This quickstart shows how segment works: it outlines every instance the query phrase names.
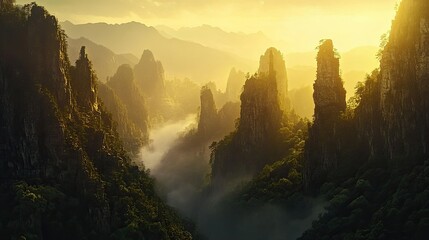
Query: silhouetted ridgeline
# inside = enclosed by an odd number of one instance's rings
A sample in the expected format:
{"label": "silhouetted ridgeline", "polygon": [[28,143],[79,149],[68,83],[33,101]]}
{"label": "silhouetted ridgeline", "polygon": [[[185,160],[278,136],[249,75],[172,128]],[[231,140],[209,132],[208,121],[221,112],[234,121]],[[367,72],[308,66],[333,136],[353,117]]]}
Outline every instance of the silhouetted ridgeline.
{"label": "silhouetted ridgeline", "polygon": [[[113,113],[113,120],[118,123],[117,130],[127,150],[136,152],[139,151],[143,144],[147,143],[149,139],[149,119],[145,100],[140,89],[135,83],[133,69],[128,65],[121,65],[114,76],[109,79],[109,80],[105,85],[100,83],[101,87],[100,96],[109,112]],[[121,112],[125,112],[123,116],[121,116]]]}
{"label": "silhouetted ridgeline", "polygon": [[0,19],[0,161],[1,188],[0,201],[3,210],[0,216],[0,237],[7,239],[144,239],[191,239],[191,235],[174,212],[164,205],[154,193],[153,180],[145,173],[132,166],[112,125],[111,117],[97,99],[97,89],[91,65],[83,47],[75,66],[70,65],[67,54],[67,45],[64,32],[60,29],[54,16],[48,14],[43,8],[33,4],[27,5],[22,8],[14,7],[1,0]]}
{"label": "silhouetted ridgeline", "polygon": [[131,54],[117,54],[112,51],[104,46],[95,43],[86,38],[82,37],[77,39],[67,38],[68,46],[68,51],[69,59],[73,62],[79,58],[79,50],[82,46],[86,46],[86,51],[93,65],[93,69],[97,72],[98,80],[101,82],[105,83],[108,77],[110,77],[114,75],[118,67],[124,64],[134,65],[138,62],[138,58]]}

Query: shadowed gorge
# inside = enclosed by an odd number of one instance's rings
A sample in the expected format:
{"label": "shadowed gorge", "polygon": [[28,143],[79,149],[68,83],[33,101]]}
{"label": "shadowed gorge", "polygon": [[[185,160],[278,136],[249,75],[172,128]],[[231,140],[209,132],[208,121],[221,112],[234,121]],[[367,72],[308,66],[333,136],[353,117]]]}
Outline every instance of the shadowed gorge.
{"label": "shadowed gorge", "polygon": [[0,207],[0,239],[10,239],[207,240],[332,240],[396,240],[429,239],[429,2],[425,0],[401,0],[394,9],[395,0],[361,1],[241,1],[45,1],[46,9],[35,2],[24,5],[24,0],[0,0]]}

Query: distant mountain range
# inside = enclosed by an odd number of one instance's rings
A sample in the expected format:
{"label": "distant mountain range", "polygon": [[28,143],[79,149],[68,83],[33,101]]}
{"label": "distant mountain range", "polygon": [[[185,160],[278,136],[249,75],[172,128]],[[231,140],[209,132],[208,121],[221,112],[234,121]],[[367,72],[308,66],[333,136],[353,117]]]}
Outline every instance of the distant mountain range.
{"label": "distant mountain range", "polygon": [[[205,25],[196,27],[175,29],[165,26],[150,27],[141,23],[133,22],[122,24],[93,23],[76,25],[67,21],[61,24],[70,38],[69,43],[69,54],[72,61],[76,58],[81,45],[86,45],[100,80],[105,81],[106,77],[113,75],[119,65],[126,63],[134,65],[145,49],[150,49],[164,65],[167,79],[187,77],[196,82],[204,84],[210,81],[216,82],[217,86],[224,89],[229,71],[234,67],[243,71],[252,73],[256,71],[258,57],[268,48],[276,44],[261,32],[251,34],[228,32],[216,27]],[[378,48],[374,46],[361,46],[346,52],[341,52],[340,67],[345,87],[350,97],[353,93],[356,82],[364,80],[365,76],[378,66],[378,62],[375,56]],[[290,90],[304,88],[313,84],[316,70],[315,50],[314,52],[283,52],[285,58],[288,75]]]}
{"label": "distant mountain range", "polygon": [[167,37],[173,37],[202,44],[206,46],[227,52],[250,59],[258,59],[261,54],[269,47],[277,45],[274,41],[268,38],[264,33],[260,32],[248,34],[239,32],[227,32],[220,28],[207,25],[203,25],[195,27],[184,27],[177,30],[169,27],[160,25],[155,28],[162,34]]}
{"label": "distant mountain range", "polygon": [[228,74],[232,67],[249,71],[255,70],[256,63],[236,55],[212,48],[196,43],[182,40],[175,38],[168,38],[159,33],[156,29],[137,22],[133,22],[122,24],[116,24],[96,23],[75,25],[68,21],[60,23],[70,38],[79,38],[84,37],[98,44],[103,45],[116,53],[130,53],[136,56],[140,56],[145,49],[150,49],[159,60],[163,63],[167,76],[172,78],[177,77],[181,78],[188,77],[197,82],[204,83],[212,81],[225,84]]}

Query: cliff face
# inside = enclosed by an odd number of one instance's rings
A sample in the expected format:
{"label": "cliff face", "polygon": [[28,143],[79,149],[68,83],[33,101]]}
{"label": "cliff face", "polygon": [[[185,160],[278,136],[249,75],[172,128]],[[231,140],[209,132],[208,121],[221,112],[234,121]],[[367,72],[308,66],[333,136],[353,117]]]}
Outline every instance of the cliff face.
{"label": "cliff face", "polygon": [[263,144],[277,135],[281,126],[282,114],[280,107],[280,102],[277,93],[277,89],[276,78],[270,74],[268,76],[260,78],[251,78],[247,80],[241,97],[241,104],[240,119],[237,133],[242,140],[243,147],[247,148],[251,148],[260,144]]}
{"label": "cliff face", "polygon": [[282,110],[286,113],[290,108],[290,101],[288,95],[288,81],[286,68],[284,59],[283,58],[282,53],[278,50],[274,48],[270,48],[266,50],[265,54],[260,57],[259,74],[263,73],[268,74],[270,68],[270,64],[272,64],[276,80],[277,80],[278,96],[280,102],[280,106]]}
{"label": "cliff face", "polygon": [[[429,191],[428,139],[429,43],[429,2],[425,0],[403,0],[398,9],[397,15],[392,23],[390,35],[384,48],[381,52],[380,68],[367,77],[366,81],[356,86],[356,94],[352,99],[350,106],[339,123],[343,124],[349,122],[352,127],[345,130],[340,129],[331,137],[337,139],[333,144],[338,143],[335,148],[341,157],[340,166],[329,171],[329,179],[320,190],[327,195],[332,194],[327,213],[313,224],[312,229],[306,232],[301,239],[346,239],[426,239],[429,233],[424,214],[428,209],[429,196],[423,195]],[[314,135],[320,141],[325,141],[322,135]],[[349,165],[353,166],[352,171],[346,171]],[[317,155],[313,155],[313,162],[318,159]],[[313,187],[321,184],[311,183]],[[342,131],[344,136],[337,137]],[[313,169],[313,175],[318,173]]]}
{"label": "cliff face", "polygon": [[359,105],[356,109],[355,113],[358,130],[357,134],[363,141],[368,143],[366,148],[370,159],[386,159],[390,166],[394,167],[417,163],[428,156],[428,111],[429,75],[429,31],[428,18],[429,4],[424,1],[403,1],[399,7],[397,15],[392,23],[391,31],[386,45],[381,53],[380,70],[374,72],[358,90]]}
{"label": "cliff face", "polygon": [[317,78],[314,84],[314,92],[313,96],[315,105],[314,116],[314,122],[309,131],[309,136],[306,145],[306,153],[304,167],[304,183],[307,187],[311,185],[313,186],[323,182],[328,172],[336,169],[339,164],[340,139],[338,139],[339,123],[341,114],[346,110],[345,91],[339,73],[339,58],[335,56],[332,40],[326,40],[320,45],[317,57]]}
{"label": "cliff face", "polygon": [[429,3],[426,1],[403,1],[398,10],[398,14],[393,22],[389,40],[383,52],[380,67],[381,80],[380,83],[380,99],[381,113],[383,121],[383,131],[387,153],[390,159],[408,159],[408,161],[424,156],[428,156],[429,132],[429,117],[428,113],[429,105],[428,95],[429,91],[429,20],[428,13]]}
{"label": "cliff face", "polygon": [[[55,17],[50,15],[42,8],[34,7],[30,9],[31,13],[28,19],[28,31],[25,37],[28,43],[27,48],[23,48],[28,50],[28,60],[21,59],[23,64],[27,62],[36,81],[48,87],[54,96],[59,100],[59,104],[61,107],[70,106],[71,100],[70,80],[68,67],[69,63],[66,54],[66,49],[67,47],[64,32],[59,28]],[[11,49],[6,52],[12,51]]]}
{"label": "cliff face", "polygon": [[355,98],[357,106],[352,115],[338,122],[339,115],[345,110],[344,91],[338,73],[338,61],[333,54],[331,41],[326,41],[320,47],[320,51],[318,55],[318,77],[314,85],[315,121],[309,132],[309,138],[306,145],[306,160],[305,177],[307,186],[326,175],[328,169],[336,169],[339,163],[339,155],[349,151],[345,146],[350,137],[339,137],[340,130],[339,125],[349,122],[356,128],[348,132],[357,137],[354,141],[355,146],[360,146],[359,153],[362,163],[368,160],[382,160],[391,167],[410,166],[420,162],[428,157],[428,136],[429,123],[428,114],[429,102],[426,97],[429,92],[429,27],[428,20],[429,4],[425,1],[408,0],[401,3],[396,17],[392,24],[391,32],[386,45],[381,53],[380,70],[372,73],[367,79],[365,83],[358,86]]}
{"label": "cliff face", "polygon": [[279,151],[280,130],[282,123],[282,112],[279,99],[276,77],[273,62],[273,51],[270,54],[271,63],[268,72],[252,76],[247,80],[241,95],[241,107],[237,130],[213,146],[212,159],[212,180],[213,184],[226,182],[230,179],[252,176],[256,172],[262,169],[265,165],[277,160]]}
{"label": "cliff face", "polygon": [[[0,173],[2,177],[0,202],[2,206],[6,206],[0,217],[0,234],[5,238],[84,239],[88,238],[97,239],[133,234],[150,239],[191,239],[190,235],[181,225],[172,211],[164,206],[155,195],[152,183],[147,174],[133,167],[121,144],[112,128],[113,123],[108,113],[98,107],[95,79],[90,63],[83,49],[75,67],[70,66],[66,49],[65,34],[58,27],[57,20],[42,8],[33,3],[22,8],[13,6],[9,9],[0,8]],[[154,216],[164,219],[162,225],[152,220]],[[128,227],[131,222],[134,227]]]}
{"label": "cliff face", "polygon": [[333,116],[339,116],[341,112],[344,112],[346,108],[346,104],[345,97],[346,93],[339,73],[339,58],[335,56],[332,40],[326,40],[320,45],[317,57],[317,78],[314,84],[314,92],[313,97],[315,105],[315,122],[323,122]]}

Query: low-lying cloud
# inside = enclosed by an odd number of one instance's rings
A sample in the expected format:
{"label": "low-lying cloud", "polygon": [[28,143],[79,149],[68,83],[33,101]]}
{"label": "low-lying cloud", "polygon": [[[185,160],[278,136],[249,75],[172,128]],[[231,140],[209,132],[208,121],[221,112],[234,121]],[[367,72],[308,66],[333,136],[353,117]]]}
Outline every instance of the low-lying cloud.
{"label": "low-lying cloud", "polygon": [[300,236],[323,211],[324,201],[317,199],[312,199],[299,195],[299,205],[289,208],[278,203],[256,202],[241,202],[237,197],[238,188],[232,185],[227,188],[207,188],[207,177],[210,172],[210,155],[209,146],[211,141],[219,139],[212,139],[199,135],[196,129],[189,129],[189,124],[193,123],[192,117],[185,120],[168,124],[152,132],[153,140],[152,147],[143,150],[143,158],[145,163],[151,170],[151,175],[155,178],[158,191],[168,204],[179,211],[182,215],[194,221],[199,232],[209,240],[281,240],[295,239]]}

